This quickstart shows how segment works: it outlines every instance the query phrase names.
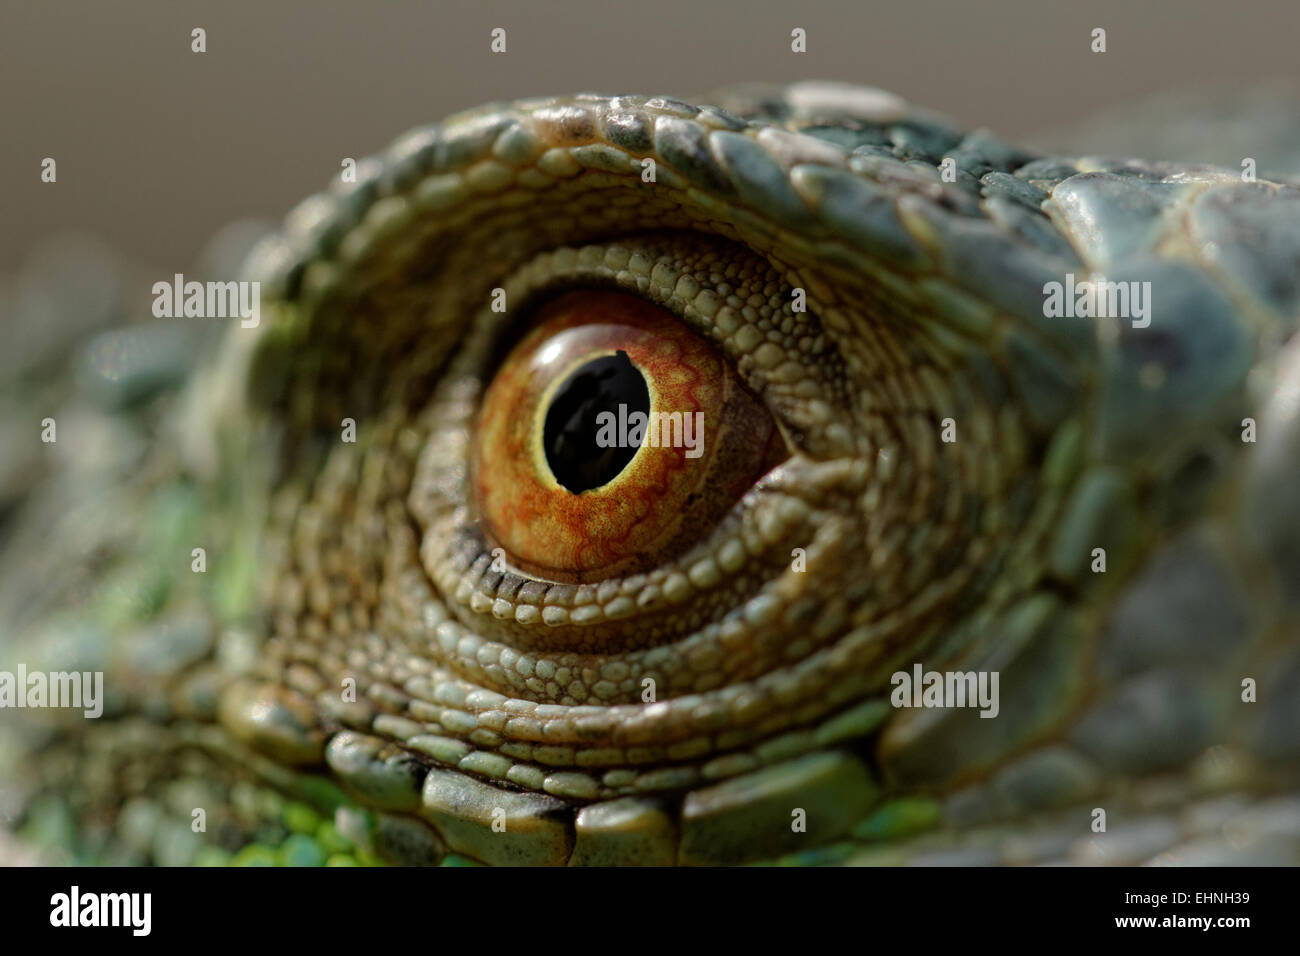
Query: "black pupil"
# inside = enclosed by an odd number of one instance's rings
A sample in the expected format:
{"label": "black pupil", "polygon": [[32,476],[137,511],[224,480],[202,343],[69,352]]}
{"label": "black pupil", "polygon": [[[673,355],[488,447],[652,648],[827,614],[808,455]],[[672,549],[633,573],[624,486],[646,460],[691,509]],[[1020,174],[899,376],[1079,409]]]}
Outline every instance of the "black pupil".
{"label": "black pupil", "polygon": [[[649,393],[643,376],[623,350],[614,355],[600,357],[585,364],[571,374],[556,392],[546,416],[543,439],[547,461],[558,483],[575,494],[602,486],[618,475],[637,453],[638,447],[601,447],[596,443],[599,427],[598,416],[603,412],[611,412],[617,424],[637,410],[644,415],[649,413]],[[620,404],[627,409],[620,417]],[[614,433],[621,438],[622,432],[616,428]]]}

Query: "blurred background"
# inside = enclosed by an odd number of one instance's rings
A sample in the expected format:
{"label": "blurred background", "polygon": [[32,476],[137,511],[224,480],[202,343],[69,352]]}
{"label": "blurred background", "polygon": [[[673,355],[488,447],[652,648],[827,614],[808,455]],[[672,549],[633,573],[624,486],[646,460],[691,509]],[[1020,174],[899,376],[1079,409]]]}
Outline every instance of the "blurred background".
{"label": "blurred background", "polygon": [[[0,7],[1,204],[0,273],[14,273],[43,239],[76,228],[102,238],[119,254],[165,269],[186,267],[223,223],[246,217],[275,218],[338,172],[341,157],[371,154],[409,127],[488,101],[585,90],[690,95],[735,81],[827,78],[882,86],[970,125],[1042,145],[1073,144],[1063,131],[1089,115],[1166,89],[1248,87],[1296,75],[1300,4],[1286,0],[1106,0],[1085,4],[1031,0],[992,3],[930,0],[619,0],[383,0],[276,0],[270,3],[68,0],[6,0]],[[207,30],[207,53],[192,54],[190,32],[197,25]],[[507,29],[507,53],[489,52],[490,29]],[[40,182],[42,158],[57,159],[57,184]],[[1090,53],[1090,31],[1107,29],[1107,53]],[[807,30],[807,54],[790,52],[792,28]],[[1180,109],[1169,107],[1153,118],[1176,121]],[[1205,130],[1194,123],[1185,138],[1204,141]],[[1242,100],[1229,98],[1227,112],[1241,114]]]}

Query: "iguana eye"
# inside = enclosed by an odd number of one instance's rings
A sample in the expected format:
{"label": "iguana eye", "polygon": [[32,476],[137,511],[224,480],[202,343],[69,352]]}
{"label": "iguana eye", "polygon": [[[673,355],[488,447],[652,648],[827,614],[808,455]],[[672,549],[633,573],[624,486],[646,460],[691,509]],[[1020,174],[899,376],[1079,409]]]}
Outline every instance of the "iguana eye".
{"label": "iguana eye", "polygon": [[471,466],[479,516],[489,537],[506,549],[516,564],[532,573],[567,580],[593,580],[645,570],[661,561],[665,552],[687,546],[783,456],[781,439],[769,412],[742,383],[727,359],[668,312],[632,294],[580,290],[561,295],[538,310],[536,323],[507,357],[485,393]]}

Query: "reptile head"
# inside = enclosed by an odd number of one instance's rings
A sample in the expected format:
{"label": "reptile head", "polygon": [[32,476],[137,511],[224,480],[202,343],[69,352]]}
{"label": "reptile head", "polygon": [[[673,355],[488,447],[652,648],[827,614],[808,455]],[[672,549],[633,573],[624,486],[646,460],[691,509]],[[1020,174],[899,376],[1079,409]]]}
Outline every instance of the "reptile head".
{"label": "reptile head", "polygon": [[[724,91],[696,105],[662,97],[583,95],[495,105],[411,132],[344,181],[305,201],[248,263],[269,304],[257,329],[237,329],[192,394],[229,393],[202,428],[223,463],[218,484],[256,532],[232,539],[231,556],[259,585],[222,612],[256,647],[219,702],[225,731],[284,764],[325,768],[368,805],[429,822],[444,846],[486,862],[730,862],[822,848],[823,858],[908,859],[954,850],[974,863],[1019,858],[996,837],[998,820],[1041,822],[1054,854],[1089,842],[1098,806],[1132,828],[1210,791],[1288,787],[1296,772],[1300,502],[1289,478],[1300,461],[1300,359],[1287,341],[1300,314],[1300,190],[1204,166],[1040,157],[914,109],[880,90],[811,83]],[[701,456],[645,446],[614,464],[556,445],[546,419],[572,389],[590,412],[615,394],[572,379],[591,362],[622,355],[649,411],[694,410],[708,416]],[[1103,278],[1126,296],[1121,314],[1071,315],[1081,284]],[[597,476],[575,491],[558,474],[563,456]],[[1196,837],[1176,830],[1150,853]]]}

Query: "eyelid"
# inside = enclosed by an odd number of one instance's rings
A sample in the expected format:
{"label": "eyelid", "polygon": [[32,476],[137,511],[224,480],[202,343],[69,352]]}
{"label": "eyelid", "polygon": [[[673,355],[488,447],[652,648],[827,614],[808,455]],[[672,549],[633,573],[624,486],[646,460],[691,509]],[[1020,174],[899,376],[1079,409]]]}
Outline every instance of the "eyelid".
{"label": "eyelid", "polygon": [[[540,253],[503,285],[513,317],[487,312],[489,332],[498,346],[492,353],[494,368],[526,327],[537,306],[568,288],[605,288],[634,294],[667,311],[710,342],[732,363],[743,382],[770,408],[790,448],[820,461],[857,453],[852,436],[856,430],[845,383],[852,381],[834,341],[821,327],[816,294],[787,283],[772,263],[742,245],[712,234],[648,234],[602,244],[560,248]],[[793,311],[797,292],[805,310]]]}

